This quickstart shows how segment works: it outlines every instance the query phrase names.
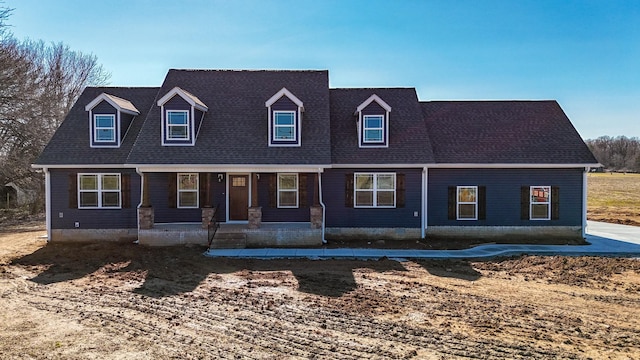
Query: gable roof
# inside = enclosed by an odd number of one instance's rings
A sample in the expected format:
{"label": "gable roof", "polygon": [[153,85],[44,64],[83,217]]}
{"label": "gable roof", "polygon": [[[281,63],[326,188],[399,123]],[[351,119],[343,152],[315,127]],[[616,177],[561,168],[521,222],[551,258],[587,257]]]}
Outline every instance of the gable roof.
{"label": "gable roof", "polygon": [[205,112],[208,111],[208,108],[199,98],[185,90],[181,88],[177,86],[167,92],[164,96],[157,101],[157,105],[160,106],[164,105],[165,103],[176,95],[180,96],[192,106],[193,106],[197,109]]}
{"label": "gable roof", "polygon": [[[124,164],[145,118],[155,99],[159,88],[87,87],[80,96],[66,117],[34,164],[39,165],[92,165]],[[89,118],[84,106],[101,95],[107,93],[117,98],[128,99],[135,108],[140,110],[140,114],[135,117],[119,148],[90,148],[89,127]]]}
{"label": "gable roof", "polygon": [[377,95],[376,94],[372,94],[371,96],[357,107],[355,113],[359,113],[360,112],[370,104],[375,101],[377,103],[386,111],[389,112],[391,111],[391,107]]}
{"label": "gable roof", "polygon": [[102,101],[106,101],[107,102],[119,111],[133,115],[139,115],[139,110],[128,100],[112,95],[106,93],[102,93],[91,102],[85,106],[85,111],[88,111],[92,109]]}
{"label": "gable roof", "polygon": [[426,126],[431,140],[436,163],[471,164],[597,164],[596,160],[556,101],[433,101],[421,103]]}
{"label": "gable roof", "polygon": [[[366,89],[358,88],[356,89],[331,89],[331,129],[332,163],[337,164],[425,164],[434,162],[429,137],[423,119],[416,93],[414,88],[384,88]],[[395,110],[390,113],[389,124],[389,144],[387,148],[360,148],[357,133],[357,112],[354,114],[358,107],[368,100],[373,101],[374,94]]]}
{"label": "gable roof", "polygon": [[[159,93],[163,94],[177,86],[196,96],[209,106],[209,110],[204,116],[195,146],[161,146],[160,132],[161,116],[159,107],[154,106],[145,120],[143,128],[127,161],[131,164],[164,164],[168,165],[181,164],[226,164],[249,165],[268,164],[329,165],[331,161],[329,122],[329,92],[327,71],[244,71],[222,70],[178,70],[172,69],[168,73]],[[268,134],[268,113],[264,103],[284,87],[305,104],[306,110],[302,119],[302,138],[300,147],[269,147]]]}
{"label": "gable roof", "polygon": [[296,105],[304,110],[303,102],[301,101],[287,89],[283,87],[283,88],[266,101],[265,104],[266,108],[271,106],[283,96],[285,96],[290,100],[296,104]]}

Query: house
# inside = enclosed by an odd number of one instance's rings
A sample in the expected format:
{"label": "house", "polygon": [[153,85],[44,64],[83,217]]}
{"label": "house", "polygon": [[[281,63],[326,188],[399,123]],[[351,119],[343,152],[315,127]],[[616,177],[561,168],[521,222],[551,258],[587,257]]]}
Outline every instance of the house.
{"label": "house", "polygon": [[[222,224],[213,246],[318,246],[326,239],[503,238],[516,237],[534,240],[541,237],[582,238],[586,224],[586,173],[598,163],[556,101],[420,101],[414,88],[329,88],[328,71],[169,70],[160,88],[90,87],[85,89],[33,167],[42,168],[46,179],[47,227],[50,241],[138,239],[143,244],[207,243],[212,218]],[[235,241],[225,241],[225,234],[236,234]]]}

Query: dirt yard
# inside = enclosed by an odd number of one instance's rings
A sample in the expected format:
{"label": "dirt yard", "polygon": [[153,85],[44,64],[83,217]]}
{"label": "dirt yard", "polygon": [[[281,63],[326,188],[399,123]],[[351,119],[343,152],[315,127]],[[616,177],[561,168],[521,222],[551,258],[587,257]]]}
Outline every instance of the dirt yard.
{"label": "dirt yard", "polygon": [[38,223],[0,232],[0,350],[2,359],[189,359],[219,358],[278,359],[282,358],[393,359],[505,358],[640,359],[640,260],[595,258],[527,257],[485,262],[451,261],[324,261],[284,260],[270,261],[215,259],[202,257],[202,247],[147,248],[129,244],[44,245],[42,226]]}

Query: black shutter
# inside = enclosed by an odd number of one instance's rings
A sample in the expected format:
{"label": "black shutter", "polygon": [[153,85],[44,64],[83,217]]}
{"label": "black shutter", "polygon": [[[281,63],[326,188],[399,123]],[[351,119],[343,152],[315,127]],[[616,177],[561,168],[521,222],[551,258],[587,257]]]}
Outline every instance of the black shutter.
{"label": "black shutter", "polygon": [[521,220],[529,220],[530,218],[529,210],[530,208],[530,187],[528,186],[523,186],[522,185],[520,194],[521,196]]}
{"label": "black shutter", "polygon": [[168,187],[167,185],[168,193],[168,207],[171,208],[176,208],[177,206],[177,174],[175,173],[169,173],[168,176]]}
{"label": "black shutter", "polygon": [[122,202],[122,208],[131,208],[131,180],[130,182],[131,175],[129,174],[121,174],[121,188],[122,194],[121,192]]}
{"label": "black shutter", "polygon": [[272,174],[267,175],[269,176],[269,205],[272,209],[273,208],[277,207],[277,178],[276,174]]}
{"label": "black shutter", "polygon": [[552,186],[551,189],[551,220],[559,220],[559,187],[557,186]]}
{"label": "black shutter", "polygon": [[478,220],[486,220],[486,186],[478,186]]}
{"label": "black shutter", "polygon": [[345,207],[349,208],[353,208],[354,206],[354,173],[348,173],[346,174],[345,175]]}
{"label": "black shutter", "polygon": [[449,186],[448,189],[448,219],[451,220],[456,220],[456,208],[457,204],[456,191],[456,186]]}
{"label": "black shutter", "polygon": [[405,178],[405,174],[397,174],[396,177],[397,184],[396,185],[396,207],[401,208],[405,207],[405,195],[406,191]]}
{"label": "black shutter", "polygon": [[298,176],[298,180],[299,202],[299,207],[303,208],[308,206],[308,201],[307,182],[307,178],[308,178],[307,174],[299,174]]}
{"label": "black shutter", "polygon": [[69,198],[69,203],[68,205],[70,209],[74,209],[78,208],[78,190],[77,177],[77,173],[70,173],[69,176],[69,184],[68,188]]}

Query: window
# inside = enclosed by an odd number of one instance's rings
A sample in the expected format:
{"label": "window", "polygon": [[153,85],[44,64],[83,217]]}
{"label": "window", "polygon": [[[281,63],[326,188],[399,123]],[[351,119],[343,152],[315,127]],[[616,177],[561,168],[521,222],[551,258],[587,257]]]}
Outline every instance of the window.
{"label": "window", "polygon": [[298,174],[278,174],[277,190],[278,192],[278,208],[298,208]]}
{"label": "window", "polygon": [[296,137],[295,115],[295,111],[274,111],[273,138],[274,141],[295,141]]}
{"label": "window", "polygon": [[396,173],[355,173],[355,182],[354,207],[396,207]]}
{"label": "window", "polygon": [[167,119],[166,128],[166,140],[190,140],[189,123],[189,118],[188,111],[182,110],[180,111],[167,111],[166,114]]}
{"label": "window", "polygon": [[458,220],[477,220],[478,200],[478,186],[457,186],[457,211],[456,215]]}
{"label": "window", "polygon": [[111,114],[107,114],[105,115],[94,115],[94,136],[95,142],[116,142],[115,133],[115,115]]}
{"label": "window", "polygon": [[178,205],[177,203],[178,208],[198,208],[198,185],[199,187],[198,177],[199,177],[197,173],[180,173],[177,177],[178,184],[177,189],[178,193],[177,195]]}
{"label": "window", "polygon": [[530,186],[530,220],[551,220],[551,186]]}
{"label": "window", "polygon": [[78,174],[78,208],[121,208],[121,174]]}
{"label": "window", "polygon": [[384,140],[383,136],[384,128],[384,115],[364,115],[363,138],[363,143],[382,143]]}

